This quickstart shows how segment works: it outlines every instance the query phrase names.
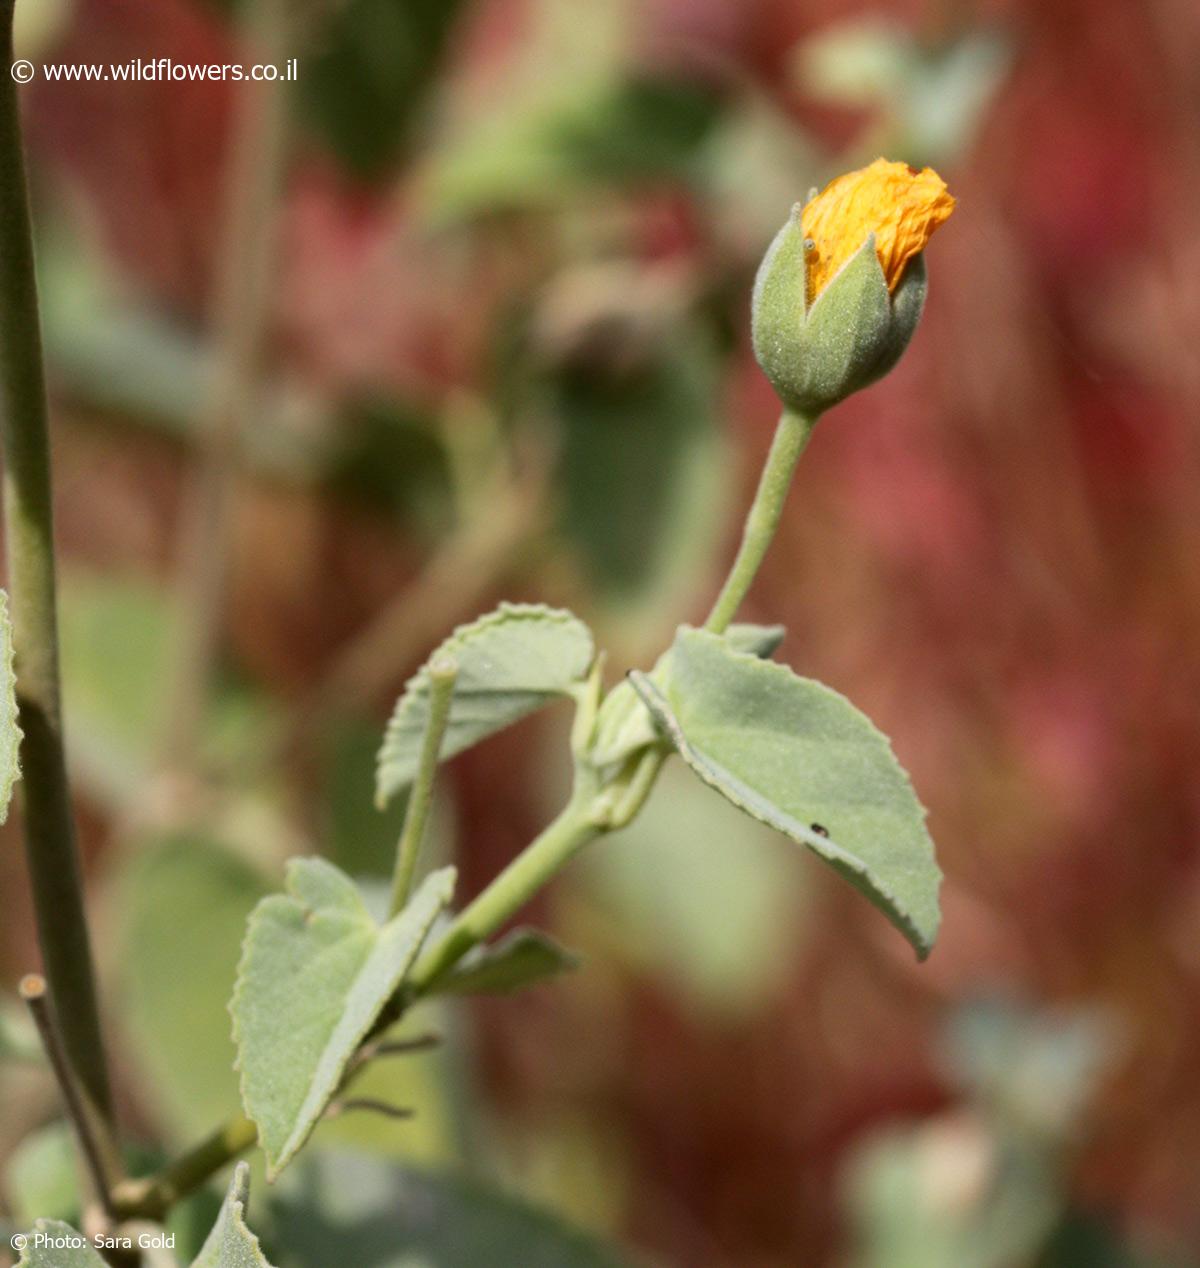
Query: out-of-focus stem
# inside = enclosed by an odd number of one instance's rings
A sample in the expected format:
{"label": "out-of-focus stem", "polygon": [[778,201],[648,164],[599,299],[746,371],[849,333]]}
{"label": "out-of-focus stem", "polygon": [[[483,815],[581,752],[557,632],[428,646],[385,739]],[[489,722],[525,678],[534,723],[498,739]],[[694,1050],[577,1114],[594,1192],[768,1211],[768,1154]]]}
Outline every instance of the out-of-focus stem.
{"label": "out-of-focus stem", "polygon": [[20,725],[24,734],[21,750],[24,835],[39,940],[46,974],[57,1006],[65,1055],[95,1107],[107,1119],[111,1114],[111,1101],[65,760],[61,716],[51,475],[47,407],[29,207],[16,86],[6,69],[12,62],[13,0],[0,0],[0,61],[5,69],[0,76],[0,437],[4,458],[4,513]]}
{"label": "out-of-focus stem", "polygon": [[[215,383],[201,440],[201,454],[185,501],[180,540],[176,643],[167,703],[166,760],[171,767],[185,771],[194,763],[219,647],[240,443],[253,409],[275,275],[279,202],[287,153],[287,95],[283,84],[265,81],[239,84],[228,179],[224,234],[218,264],[212,326],[216,349]],[[289,49],[288,0],[255,0],[247,22],[258,61],[281,65]]]}
{"label": "out-of-focus stem", "polygon": [[46,979],[39,974],[29,974],[19,983],[19,993],[26,1005],[37,1029],[42,1046],[60,1089],[66,1113],[74,1131],[83,1163],[91,1181],[95,1195],[107,1215],[113,1215],[110,1192],[116,1176],[114,1169],[118,1155],[104,1125],[90,1108],[87,1092],[79,1083],[62,1047],[59,1030],[47,991]]}

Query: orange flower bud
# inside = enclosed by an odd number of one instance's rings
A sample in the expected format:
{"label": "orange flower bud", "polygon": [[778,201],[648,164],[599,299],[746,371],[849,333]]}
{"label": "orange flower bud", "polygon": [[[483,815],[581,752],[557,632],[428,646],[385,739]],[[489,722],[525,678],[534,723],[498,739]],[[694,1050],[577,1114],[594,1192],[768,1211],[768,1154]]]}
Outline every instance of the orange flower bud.
{"label": "orange flower bud", "polygon": [[752,334],[756,358],[787,408],[813,418],[850,394],[880,379],[897,363],[919,322],[927,288],[923,250],[934,230],[950,215],[955,203],[937,173],[879,160],[866,168],[838,178],[802,208],[798,203],[767,251],[756,278],[752,308]]}
{"label": "orange flower bud", "polygon": [[918,171],[907,164],[878,159],[867,167],[836,178],[803,208],[801,219],[802,233],[813,245],[807,256],[807,300],[810,305],[844,264],[857,253],[872,232],[875,236],[875,248],[890,293],[894,294],[909,261],[923,251],[934,231],[951,215],[956,201],[948,192],[945,182],[931,167]]}

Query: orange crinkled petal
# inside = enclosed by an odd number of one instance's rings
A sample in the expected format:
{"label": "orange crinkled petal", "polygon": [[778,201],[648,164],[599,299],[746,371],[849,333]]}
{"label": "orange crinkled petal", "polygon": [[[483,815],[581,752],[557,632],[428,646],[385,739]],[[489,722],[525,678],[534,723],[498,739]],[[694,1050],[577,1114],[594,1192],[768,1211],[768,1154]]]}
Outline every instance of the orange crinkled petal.
{"label": "orange crinkled petal", "polygon": [[865,168],[837,177],[804,207],[801,220],[802,232],[814,245],[807,259],[807,301],[811,304],[837,272],[861,248],[870,232],[875,234],[876,250],[890,293],[894,293],[909,260],[923,251],[934,231],[950,216],[956,204],[941,177],[930,167],[919,171],[907,165],[880,158]]}

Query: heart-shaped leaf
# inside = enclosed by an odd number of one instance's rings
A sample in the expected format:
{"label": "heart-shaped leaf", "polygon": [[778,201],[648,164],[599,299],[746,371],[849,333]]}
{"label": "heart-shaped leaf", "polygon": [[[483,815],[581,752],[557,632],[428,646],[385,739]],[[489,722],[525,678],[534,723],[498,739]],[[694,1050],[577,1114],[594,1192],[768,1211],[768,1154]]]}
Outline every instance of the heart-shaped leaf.
{"label": "heart-shaped leaf", "polygon": [[307,857],[290,863],[285,894],[272,895],[258,904],[250,919],[231,1008],[244,1111],[256,1123],[268,1166],[268,1179],[273,1179],[304,1143],[338,1088],[349,1061],[403,981],[439,913],[450,902],[456,873],[449,867],[428,876],[403,911],[382,927],[371,917],[351,879],[327,861]]}
{"label": "heart-shaped leaf", "polygon": [[449,720],[440,754],[447,759],[565,694],[587,674],[595,652],[590,630],[571,613],[538,605],[502,604],[497,610],[454,632],[409,682],[394,711],[379,756],[376,786],[377,801],[381,806],[410,783],[415,775],[429,714],[429,664],[436,658],[452,658],[458,667]]}
{"label": "heart-shaped leaf", "polygon": [[925,813],[885,738],[863,714],[828,686],[800,678],[784,666],[733,650],[721,636],[683,627],[672,646],[670,672],[662,686],[643,674],[630,675],[635,687],[686,763],[705,781],[741,809],[815,851],[851,881],[891,918],[923,959],[932,947],[939,921],[938,896],[940,873],[924,823]]}
{"label": "heart-shaped leaf", "polygon": [[498,994],[512,992],[573,970],[579,966],[580,958],[543,932],[528,928],[517,928],[491,945],[478,947],[461,961],[455,971],[437,982],[433,994]]}
{"label": "heart-shaped leaf", "polygon": [[19,777],[19,748],[22,735],[18,724],[13,663],[13,642],[7,595],[0,589],[0,825],[5,821],[15,782]]}
{"label": "heart-shaped leaf", "polygon": [[249,1164],[241,1161],[237,1166],[216,1222],[191,1268],[272,1268],[262,1252],[257,1238],[246,1225],[245,1218],[249,1195]]}

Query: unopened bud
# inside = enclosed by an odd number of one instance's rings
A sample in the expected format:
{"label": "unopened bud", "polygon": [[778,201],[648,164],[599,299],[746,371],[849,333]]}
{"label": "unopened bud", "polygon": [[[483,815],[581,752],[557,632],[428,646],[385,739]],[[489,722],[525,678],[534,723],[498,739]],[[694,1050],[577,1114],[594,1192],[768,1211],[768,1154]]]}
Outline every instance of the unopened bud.
{"label": "unopened bud", "polygon": [[757,276],[753,300],[753,340],[756,357],[786,407],[812,417],[883,376],[896,364],[918,324],[927,291],[922,250],[935,229],[948,217],[955,204],[937,174],[879,160],[866,169],[839,178],[803,207],[797,205],[767,252]]}

